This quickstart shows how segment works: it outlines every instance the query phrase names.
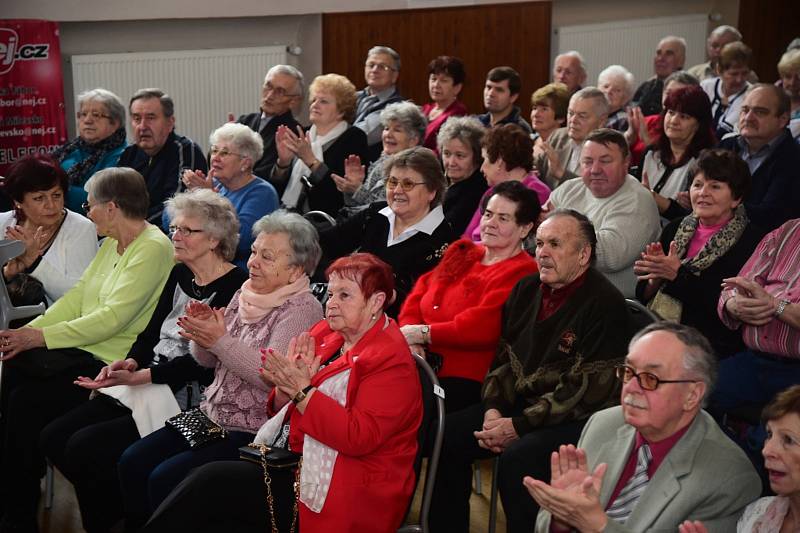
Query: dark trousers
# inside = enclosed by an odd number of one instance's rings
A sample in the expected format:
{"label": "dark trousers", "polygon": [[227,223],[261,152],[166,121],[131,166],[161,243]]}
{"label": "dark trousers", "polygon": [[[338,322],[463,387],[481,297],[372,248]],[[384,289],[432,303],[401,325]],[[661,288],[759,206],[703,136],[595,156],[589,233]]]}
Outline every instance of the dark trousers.
{"label": "dark trousers", "polygon": [[191,449],[187,442],[177,431],[170,427],[164,427],[137,441],[123,452],[118,465],[127,529],[135,528],[145,523],[151,514],[192,469],[213,461],[236,459],[239,455],[238,448],[253,441],[255,434],[228,430],[227,437]]}
{"label": "dark trousers", "polygon": [[6,515],[19,523],[35,523],[40,491],[40,479],[44,473],[45,466],[44,457],[38,445],[40,432],[51,421],[89,399],[89,391],[72,383],[79,376],[95,377],[104,364],[89,353],[79,349],[66,349],[58,350],[37,349],[24,352],[4,363],[3,396],[0,411],[2,415],[2,470],[0,474],[0,500],[4,503]]}
{"label": "dark trousers", "polygon": [[[270,516],[266,498],[264,474],[261,466],[245,461],[218,461],[201,466],[188,475],[159,507],[141,533],[171,533],[179,531],[190,531],[194,533],[217,533],[223,531],[242,533],[260,533],[271,531]],[[271,475],[271,488],[278,532],[289,532],[295,503],[293,488],[294,474],[292,470],[272,470]]]}
{"label": "dark trousers", "polygon": [[84,529],[89,533],[107,531],[123,517],[122,499],[117,471],[118,460],[125,450],[140,438],[138,431],[129,409],[117,403],[113,398],[101,394],[93,399],[79,406],[47,425],[41,434],[40,447],[50,460],[74,486],[80,509]]}
{"label": "dark trousers", "polygon": [[[472,485],[472,465],[475,460],[492,457],[492,453],[478,446],[473,432],[481,430],[485,411],[483,404],[475,404],[459,412],[448,414],[445,423],[445,434],[441,460],[438,468],[431,509],[430,523],[431,531],[460,533],[469,531],[469,501]],[[507,532],[532,532],[539,507],[522,484],[522,478],[527,474],[539,479],[550,480],[550,454],[562,444],[576,443],[585,421],[580,421],[536,429],[510,444],[499,457],[498,472],[498,486],[507,520]]]}

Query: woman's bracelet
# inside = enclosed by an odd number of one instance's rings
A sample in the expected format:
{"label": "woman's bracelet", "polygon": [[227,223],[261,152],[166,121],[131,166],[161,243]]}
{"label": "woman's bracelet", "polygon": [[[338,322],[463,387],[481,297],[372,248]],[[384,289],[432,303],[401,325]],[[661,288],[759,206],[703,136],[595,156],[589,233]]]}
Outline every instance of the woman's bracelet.
{"label": "woman's bracelet", "polygon": [[286,170],[287,169],[291,166],[291,162],[285,166],[276,161],[275,165],[278,169],[282,170]]}

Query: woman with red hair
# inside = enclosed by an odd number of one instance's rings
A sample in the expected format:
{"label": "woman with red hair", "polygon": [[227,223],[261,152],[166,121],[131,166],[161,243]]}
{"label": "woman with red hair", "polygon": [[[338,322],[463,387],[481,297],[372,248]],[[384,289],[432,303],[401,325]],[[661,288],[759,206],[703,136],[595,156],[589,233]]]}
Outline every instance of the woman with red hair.
{"label": "woman with red hair", "polygon": [[266,404],[270,418],[258,432],[256,443],[303,453],[298,475],[278,468],[271,471],[269,504],[264,498],[264,473],[261,466],[248,462],[213,462],[198,469],[179,485],[161,506],[143,531],[150,532],[189,530],[196,532],[229,530],[239,532],[294,531],[299,522],[302,532],[363,531],[387,533],[396,531],[403,519],[415,486],[414,461],[417,449],[417,433],[422,415],[421,390],[416,366],[397,324],[384,313],[394,290],[392,271],[386,263],[369,254],[361,253],[338,259],[325,271],[329,279],[326,318],[292,342],[286,356],[267,349],[260,377],[275,387]]}
{"label": "woman with red hair", "polygon": [[689,169],[699,153],[704,149],[713,147],[716,143],[712,127],[711,104],[705,92],[698,86],[687,86],[671,92],[664,101],[661,117],[661,133],[656,142],[647,149],[641,168],[641,183],[651,190],[664,223],[689,214],[691,208],[688,194],[689,184]]}

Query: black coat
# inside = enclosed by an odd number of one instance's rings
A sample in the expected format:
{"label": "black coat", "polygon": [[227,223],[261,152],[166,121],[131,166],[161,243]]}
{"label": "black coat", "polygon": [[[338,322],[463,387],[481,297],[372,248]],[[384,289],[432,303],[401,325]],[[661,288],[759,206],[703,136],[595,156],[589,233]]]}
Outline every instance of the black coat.
{"label": "black coat", "polygon": [[434,268],[438,264],[448,245],[457,238],[446,218],[431,235],[419,232],[403,242],[387,247],[387,241],[389,230],[389,220],[378,212],[387,206],[387,202],[376,202],[339,224],[320,233],[320,242],[324,252],[319,271],[324,271],[328,264],[334,260],[357,251],[372,253],[393,267],[397,294],[397,299],[388,312],[391,316],[396,316],[405,298],[411,290],[418,277]]}
{"label": "black coat", "polygon": [[[767,231],[775,229],[788,220],[800,217],[800,146],[794,141],[788,130],[784,130],[783,137],[773,152],[758,168],[752,177],[752,188],[744,204],[751,221]],[[739,135],[720,141],[719,147],[741,153],[742,149],[738,141]]]}
{"label": "black coat", "polygon": [[481,198],[488,188],[488,183],[479,168],[470,176],[464,180],[453,184],[448,188],[443,201],[443,206],[445,217],[451,225],[456,235],[462,235],[467,227],[479,205]]}
{"label": "black coat", "polygon": [[[683,303],[681,323],[695,327],[708,338],[718,357],[727,357],[744,349],[740,331],[733,331],[727,328],[718,317],[717,308],[723,278],[735,277],[749,258],[764,235],[764,231],[751,223],[745,229],[738,241],[723,255],[707,268],[697,275],[692,274],[686,266],[681,266],[675,280],[663,282],[664,292]],[[674,239],[682,218],[671,222],[662,230],[660,241],[665,254],[669,251],[670,242]],[[636,288],[637,298],[644,303],[644,291],[648,281],[639,281]]]}

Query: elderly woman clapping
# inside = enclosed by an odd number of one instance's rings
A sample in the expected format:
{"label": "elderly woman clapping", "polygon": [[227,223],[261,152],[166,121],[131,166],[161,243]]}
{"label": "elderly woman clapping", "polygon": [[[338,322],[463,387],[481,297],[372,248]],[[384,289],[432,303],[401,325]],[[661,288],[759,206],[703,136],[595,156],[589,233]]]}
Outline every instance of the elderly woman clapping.
{"label": "elderly woman clapping", "polygon": [[302,532],[357,531],[387,533],[396,531],[404,518],[415,483],[413,464],[417,448],[417,431],[422,415],[421,393],[417,370],[398,326],[384,313],[394,286],[390,267],[370,254],[357,254],[335,261],[328,270],[329,292],[325,320],[291,344],[286,359],[276,350],[267,350],[262,377],[275,386],[267,404],[271,417],[258,433],[257,443],[302,453],[303,460],[296,489],[294,473],[271,468],[270,502],[264,501],[265,475],[262,466],[245,461],[212,463],[197,470],[174,491],[145,528],[144,532],[199,531],[294,531],[295,518]]}
{"label": "elderly woman clapping", "polygon": [[395,154],[386,161],[384,171],[386,176],[384,201],[376,202],[343,222],[320,233],[320,242],[325,256],[328,261],[359,251],[372,253],[391,266],[394,273],[397,298],[389,310],[390,316],[396,316],[400,305],[418,277],[432,268],[438,263],[447,245],[456,238],[449,224],[445,219],[441,205],[446,185],[439,161],[431,150],[421,147],[414,147]]}
{"label": "elderly woman clapping", "polygon": [[250,276],[225,310],[194,303],[187,307],[186,315],[177,319],[184,338],[191,340],[192,353],[200,365],[214,369],[214,382],[206,389],[199,416],[225,430],[226,436],[194,448],[185,436],[170,426],[163,427],[129,447],[120,458],[119,471],[127,523],[133,527],[142,525],[150,514],[191,469],[210,461],[236,458],[238,447],[251,442],[267,417],[264,406],[271,387],[259,380],[258,371],[261,361],[260,349],[272,348],[284,354],[288,349],[290,339],[309,329],[323,315],[320,304],[309,291],[309,274],[314,270],[321,254],[313,226],[298,214],[278,211],[259,220],[254,226],[255,239],[248,265]]}
{"label": "elderly woman clapping", "polygon": [[190,301],[199,301],[214,307],[226,306],[247,278],[246,272],[231,263],[238,240],[238,221],[231,202],[207,188],[177,194],[165,204],[173,222],[171,229],[176,263],[161,293],[157,306],[147,326],[138,337],[125,358],[102,368],[96,377],[80,377],[76,384],[90,390],[99,390],[100,394],[52,422],[41,433],[40,446],[48,458],[73,485],[79,502],[84,529],[90,532],[107,531],[122,517],[123,511],[116,464],[127,447],[162,426],[167,418],[200,403],[200,386],[210,385],[214,370],[198,365],[191,355],[188,340],[181,336],[176,320]]}
{"label": "elderly woman clapping", "polygon": [[344,176],[332,174],[337,187],[344,195],[345,206],[340,213],[344,219],[365,208],[370,204],[385,199],[385,179],[384,168],[387,158],[403,150],[421,144],[427,121],[417,106],[410,102],[400,102],[386,106],[379,115],[383,129],[382,138],[383,150],[379,158],[371,164],[365,180],[365,168],[357,154],[349,156],[344,164],[345,171]]}
{"label": "elderly woman clapping", "polygon": [[663,229],[659,242],[648,245],[639,260],[634,263],[634,270],[640,280],[636,288],[636,297],[665,319],[683,323],[695,327],[709,339],[717,354],[723,357],[742,351],[741,333],[728,329],[717,316],[716,309],[723,279],[734,277],[749,258],[763,235],[763,231],[751,224],[742,204],[751,186],[751,178],[747,164],[731,151],[715,149],[702,151],[689,172],[691,186],[689,191],[693,213],[681,219],[676,219]]}
{"label": "elderly woman clapping", "polygon": [[357,99],[355,86],[346,77],[336,74],[326,74],[315,78],[309,88],[309,119],[312,125],[307,131],[292,131],[286,126],[279,127],[276,133],[276,145],[278,156],[270,181],[286,186],[281,198],[282,206],[304,213],[311,210],[323,211],[335,217],[343,205],[344,199],[332,177],[333,173],[345,175],[345,159],[354,155],[361,161],[367,161],[367,138],[362,130],[351,124],[355,116]]}
{"label": "elderly woman clapping", "polygon": [[[27,275],[41,282],[45,298],[51,304],[62,296],[79,280],[97,252],[97,236],[93,223],[82,215],[64,208],[69,184],[67,174],[53,159],[46,155],[36,154],[19,159],[11,168],[2,185],[2,189],[14,202],[14,211],[0,213],[0,227],[6,239],[16,239],[25,242],[25,253],[3,265],[3,275],[7,283],[24,280]],[[10,292],[14,305],[36,304],[40,300],[40,293],[35,296]]]}
{"label": "elderly woman clapping", "polygon": [[117,95],[105,89],[97,88],[80,93],[77,98],[77,106],[78,110],[76,114],[78,137],[56,149],[53,155],[67,173],[69,178],[69,188],[66,200],[66,207],[72,211],[80,212],[81,205],[88,199],[83,186],[93,174],[100,170],[116,165],[127,144],[126,140],[125,121],[126,113],[124,104]]}
{"label": "elderly woman clapping", "polygon": [[[237,123],[227,123],[210,134],[210,169],[207,177],[202,171],[185,170],[183,177],[184,184],[190,189],[201,187],[212,188],[231,201],[239,218],[240,226],[239,232],[240,236],[234,263],[245,269],[253,241],[252,232],[253,224],[262,217],[274,211],[278,206],[277,194],[273,186],[253,174],[253,165],[261,158],[263,151],[263,141],[259,135],[248,127]],[[169,217],[165,211],[163,227],[169,227]]]}
{"label": "elderly woman clapping", "polygon": [[78,282],[43,314],[22,328],[0,331],[0,348],[6,361],[3,370],[2,422],[3,461],[0,488],[7,512],[3,524],[18,524],[23,531],[35,524],[39,493],[39,473],[44,474],[44,458],[36,445],[42,427],[50,421],[89,399],[89,391],[76,387],[72,382],[79,376],[96,375],[102,367],[123,357],[149,321],[173,264],[172,246],[165,234],[145,221],[149,200],[144,178],[131,168],[109,168],[96,173],[88,183],[87,212],[99,235],[106,237],[100,249]]}

